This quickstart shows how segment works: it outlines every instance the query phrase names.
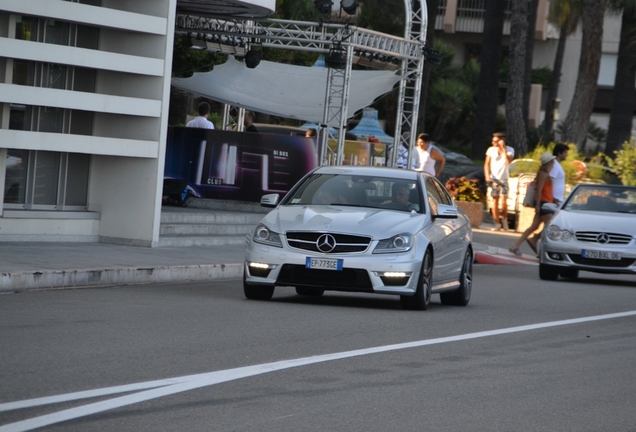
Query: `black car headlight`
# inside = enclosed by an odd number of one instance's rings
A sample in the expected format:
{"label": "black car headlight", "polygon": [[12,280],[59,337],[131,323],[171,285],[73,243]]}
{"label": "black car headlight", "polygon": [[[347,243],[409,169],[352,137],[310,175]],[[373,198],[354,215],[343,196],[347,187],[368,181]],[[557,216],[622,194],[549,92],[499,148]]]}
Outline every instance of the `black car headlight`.
{"label": "black car headlight", "polygon": [[550,240],[556,241],[560,240],[565,242],[569,242],[573,237],[573,233],[566,229],[562,229],[556,225],[551,225],[548,229],[548,233],[547,235]]}
{"label": "black car headlight", "polygon": [[271,230],[263,224],[259,224],[255,229],[252,237],[254,242],[271,246],[278,247],[282,248],[282,243],[279,234]]}
{"label": "black car headlight", "polygon": [[406,252],[412,248],[413,240],[413,235],[406,233],[402,233],[387,239],[380,240],[372,253],[395,253]]}

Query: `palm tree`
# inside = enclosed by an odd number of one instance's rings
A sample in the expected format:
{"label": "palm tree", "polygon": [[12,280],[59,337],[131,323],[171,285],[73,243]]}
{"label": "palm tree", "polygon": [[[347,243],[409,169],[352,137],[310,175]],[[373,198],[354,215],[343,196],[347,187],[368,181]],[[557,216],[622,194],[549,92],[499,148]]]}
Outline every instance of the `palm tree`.
{"label": "palm tree", "polygon": [[577,80],[574,95],[563,128],[564,132],[562,139],[567,142],[574,142],[581,150],[585,141],[586,133],[595,101],[602,49],[603,21],[607,0],[581,0],[582,12],[581,18],[582,28],[582,43]]}
{"label": "palm tree", "polygon": [[506,123],[508,144],[514,148],[517,154],[527,154],[526,122],[524,115],[524,88],[525,80],[524,76],[526,63],[526,40],[528,32],[528,0],[512,0],[510,46],[510,63],[508,79],[508,87],[506,97]]}
{"label": "palm tree", "polygon": [[613,9],[622,8],[622,20],[615,81],[614,86],[613,99],[606,145],[605,153],[613,157],[615,151],[620,149],[623,143],[630,140],[634,112],[636,105],[636,0],[621,0],[609,5]]}
{"label": "palm tree", "polygon": [[477,117],[475,123],[471,156],[476,159],[482,158],[490,144],[492,135],[495,131],[496,114],[498,99],[499,77],[499,69],[501,58],[501,44],[506,0],[492,0],[486,2],[484,18],[484,29],[481,47],[480,63],[481,64],[479,90],[477,98]]}
{"label": "palm tree", "polygon": [[559,87],[567,37],[574,33],[578,25],[581,15],[580,2],[571,0],[553,0],[550,5],[549,20],[559,28],[560,33],[554,62],[552,75],[547,96],[547,103],[545,112],[544,133],[543,141],[546,143],[550,142],[553,138],[554,119],[553,114],[555,107],[555,101],[558,95]]}

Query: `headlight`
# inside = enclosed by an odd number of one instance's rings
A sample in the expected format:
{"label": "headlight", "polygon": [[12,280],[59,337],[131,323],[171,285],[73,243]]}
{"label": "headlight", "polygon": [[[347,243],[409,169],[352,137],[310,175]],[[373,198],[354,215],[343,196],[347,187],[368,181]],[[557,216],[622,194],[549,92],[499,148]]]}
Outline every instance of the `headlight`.
{"label": "headlight", "polygon": [[559,227],[555,225],[551,225],[548,229],[548,235],[547,233],[549,239],[555,241],[561,240],[567,242],[571,240],[573,236],[572,232],[568,230],[564,230]]}
{"label": "headlight", "polygon": [[254,242],[271,246],[278,247],[282,248],[282,243],[279,234],[270,230],[269,228],[262,224],[259,224],[255,229],[253,235],[253,240]]}
{"label": "headlight", "polygon": [[405,252],[411,249],[413,242],[413,236],[410,234],[404,233],[392,237],[387,239],[380,240],[373,253],[396,253]]}

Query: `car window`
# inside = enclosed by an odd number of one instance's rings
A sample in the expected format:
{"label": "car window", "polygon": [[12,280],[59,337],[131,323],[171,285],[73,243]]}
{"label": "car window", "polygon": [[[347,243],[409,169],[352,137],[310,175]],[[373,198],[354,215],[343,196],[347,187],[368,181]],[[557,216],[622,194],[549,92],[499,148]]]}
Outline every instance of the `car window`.
{"label": "car window", "polygon": [[427,197],[429,205],[433,214],[437,214],[438,204],[445,204],[443,196],[438,188],[435,180],[431,178],[426,178],[426,185]]}
{"label": "car window", "polygon": [[439,194],[440,201],[439,203],[441,204],[450,205],[454,204],[452,198],[448,192],[445,188],[438,180],[430,178],[428,180],[433,182]]}
{"label": "car window", "polygon": [[599,186],[579,186],[573,190],[565,203],[563,208],[567,210],[603,212],[612,212],[636,214],[636,187],[615,187],[611,188]]}
{"label": "car window", "polygon": [[523,173],[536,173],[540,167],[540,163],[538,161],[527,159],[520,159],[512,161],[509,167],[509,176],[516,177]]}
{"label": "car window", "polygon": [[339,174],[315,174],[309,176],[284,198],[280,205],[337,205],[362,207],[385,208],[396,210],[421,212],[423,208],[415,180],[404,180],[395,178],[372,176],[363,176]]}

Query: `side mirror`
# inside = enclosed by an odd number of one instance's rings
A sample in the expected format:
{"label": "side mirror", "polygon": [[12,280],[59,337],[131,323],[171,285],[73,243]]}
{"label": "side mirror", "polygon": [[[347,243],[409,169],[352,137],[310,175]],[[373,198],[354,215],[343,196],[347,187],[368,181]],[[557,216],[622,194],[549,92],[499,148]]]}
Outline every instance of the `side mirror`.
{"label": "side mirror", "polygon": [[279,202],[279,194],[269,194],[262,196],[260,203],[262,205],[260,206],[272,208],[277,206]]}
{"label": "side mirror", "polygon": [[556,204],[552,203],[544,203],[541,207],[543,210],[548,212],[551,214],[552,214],[556,213],[559,208],[560,207]]}
{"label": "side mirror", "polygon": [[457,208],[451,205],[439,204],[437,210],[436,214],[433,214],[432,217],[434,219],[438,218],[445,219],[457,219],[458,215]]}

